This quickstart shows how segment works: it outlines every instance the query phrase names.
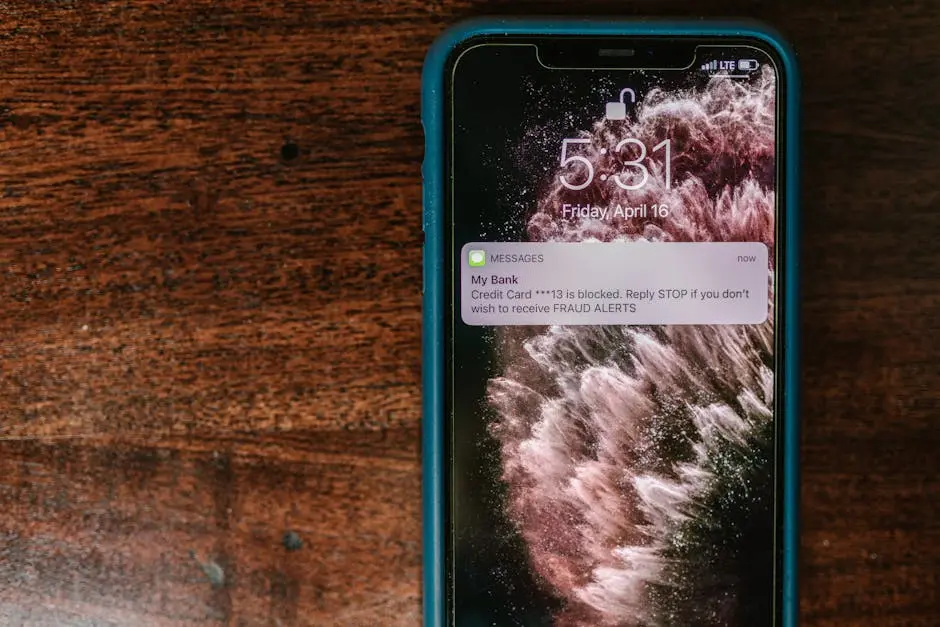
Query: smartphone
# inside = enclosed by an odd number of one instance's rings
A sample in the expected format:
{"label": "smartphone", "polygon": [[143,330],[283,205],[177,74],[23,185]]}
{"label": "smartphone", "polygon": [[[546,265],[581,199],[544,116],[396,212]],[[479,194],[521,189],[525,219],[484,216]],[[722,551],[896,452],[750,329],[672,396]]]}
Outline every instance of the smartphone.
{"label": "smartphone", "polygon": [[782,39],[763,26],[743,23],[488,20],[465,23],[445,34],[432,48],[425,65],[423,103],[426,149],[424,168],[424,623],[429,626],[754,627],[795,625],[798,485],[798,206],[798,80],[795,57]]}

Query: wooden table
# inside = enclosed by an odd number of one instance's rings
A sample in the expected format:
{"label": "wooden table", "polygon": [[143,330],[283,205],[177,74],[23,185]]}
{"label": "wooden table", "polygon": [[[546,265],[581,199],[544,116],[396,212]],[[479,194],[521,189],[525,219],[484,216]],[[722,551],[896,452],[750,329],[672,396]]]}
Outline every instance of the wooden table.
{"label": "wooden table", "polygon": [[[481,11],[535,13],[545,4],[424,1],[66,1],[6,0],[0,4],[0,369],[0,625],[289,625],[410,626],[420,624],[419,434],[420,182],[419,74],[425,48],[443,25]],[[802,1],[709,3],[708,13],[762,16],[790,34],[805,70],[805,403],[803,587],[805,626],[933,627],[940,621],[940,154],[940,4],[923,0],[906,2]],[[553,3],[556,11],[690,14],[703,2]]]}

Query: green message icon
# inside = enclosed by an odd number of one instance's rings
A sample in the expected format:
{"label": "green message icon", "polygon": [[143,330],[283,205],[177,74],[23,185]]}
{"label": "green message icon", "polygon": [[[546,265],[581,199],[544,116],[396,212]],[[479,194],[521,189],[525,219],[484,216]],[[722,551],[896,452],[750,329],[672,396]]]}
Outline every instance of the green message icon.
{"label": "green message icon", "polygon": [[469,265],[472,267],[481,267],[485,266],[486,260],[486,256],[485,251],[481,250],[470,250],[468,255]]}

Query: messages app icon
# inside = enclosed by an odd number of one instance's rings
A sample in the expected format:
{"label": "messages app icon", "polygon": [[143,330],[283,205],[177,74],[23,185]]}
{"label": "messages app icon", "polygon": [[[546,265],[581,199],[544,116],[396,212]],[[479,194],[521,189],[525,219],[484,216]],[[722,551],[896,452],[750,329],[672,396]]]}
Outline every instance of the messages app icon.
{"label": "messages app icon", "polygon": [[485,266],[486,258],[485,251],[481,250],[470,250],[468,255],[469,265],[472,267],[480,267]]}

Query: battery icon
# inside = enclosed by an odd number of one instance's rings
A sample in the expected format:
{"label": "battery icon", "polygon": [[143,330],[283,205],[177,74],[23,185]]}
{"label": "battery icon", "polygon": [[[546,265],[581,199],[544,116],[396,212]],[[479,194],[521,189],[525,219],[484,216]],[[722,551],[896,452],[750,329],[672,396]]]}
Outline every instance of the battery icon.
{"label": "battery icon", "polygon": [[751,59],[743,59],[738,61],[737,65],[739,70],[744,71],[753,71],[759,68],[759,64],[757,60]]}

